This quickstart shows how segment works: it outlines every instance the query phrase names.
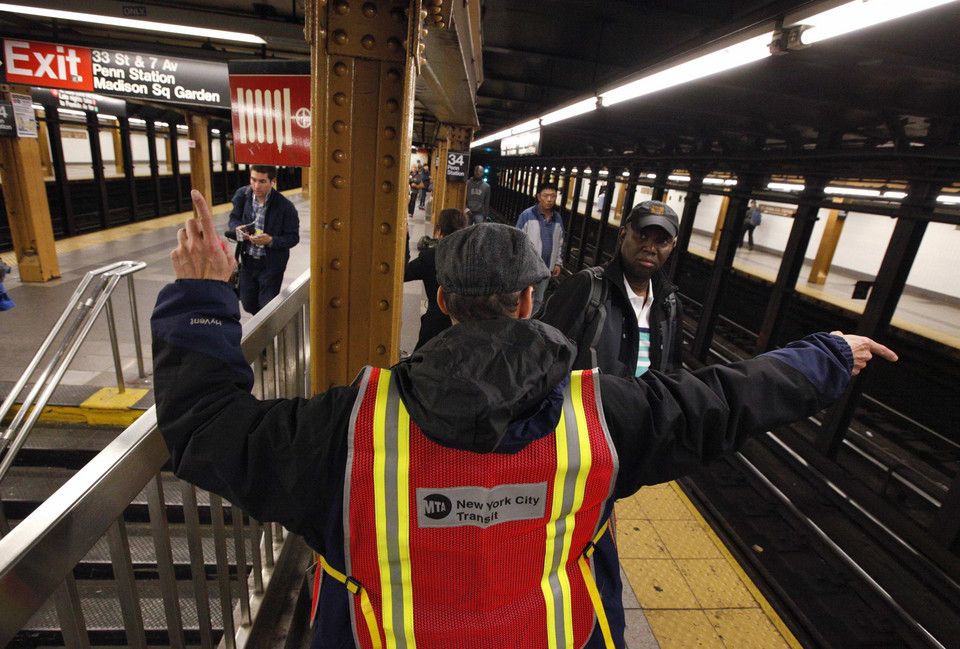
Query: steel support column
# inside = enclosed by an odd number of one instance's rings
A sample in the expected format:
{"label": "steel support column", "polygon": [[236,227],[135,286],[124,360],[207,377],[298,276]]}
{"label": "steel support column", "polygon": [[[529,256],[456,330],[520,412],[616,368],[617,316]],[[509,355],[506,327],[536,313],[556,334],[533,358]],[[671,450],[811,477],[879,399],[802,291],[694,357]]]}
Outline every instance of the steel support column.
{"label": "steel support column", "polygon": [[800,200],[775,283],[769,299],[757,341],[757,352],[765,352],[777,346],[782,328],[783,318],[796,293],[796,284],[803,266],[805,253],[809,244],[814,226],[818,218],[819,208],[816,204],[824,199],[824,189],[829,179],[825,177],[810,177],[805,178],[805,188]]}
{"label": "steel support column", "polygon": [[154,119],[148,117],[146,120],[146,132],[151,180],[154,191],[154,216],[159,217],[162,211],[161,198],[161,188],[159,174],[159,165],[156,142],[156,128]]}
{"label": "steel support column", "polygon": [[178,132],[177,125],[179,122],[171,118],[169,122],[168,131],[168,149],[169,151],[168,164],[172,174],[175,189],[174,194],[175,211],[179,213],[184,211],[179,155]]}
{"label": "steel support column", "polygon": [[572,244],[572,233],[574,224],[578,213],[579,197],[581,191],[583,178],[582,169],[579,165],[574,178],[574,186],[569,209],[569,227],[566,231],[564,246],[563,257],[565,265],[571,262],[570,256]]}
{"label": "steel support column", "polygon": [[122,158],[121,168],[124,175],[127,197],[130,222],[138,221],[137,208],[136,181],[131,142],[130,138],[131,134],[128,116],[119,116],[118,120],[120,143],[120,154]]}
{"label": "steel support column", "polygon": [[663,167],[658,170],[653,186],[651,200],[663,201],[666,191],[666,186],[672,167]]}
{"label": "steel support column", "polygon": [[50,143],[50,148],[58,198],[60,206],[60,214],[64,233],[67,237],[76,235],[76,226],[72,209],[72,201],[64,156],[60,125],[59,112],[56,107],[45,107],[45,116]]}
{"label": "steel support column", "polygon": [[[876,339],[884,337],[886,333],[923,238],[928,222],[922,219],[899,217],[897,221],[863,313],[858,324],[856,333]],[[836,458],[862,394],[864,380],[871,370],[869,366],[850,382],[840,399],[829,410],[817,437],[817,447],[827,458]],[[925,182],[915,182],[910,185],[908,194],[900,208],[907,213],[918,209],[932,214],[942,185]]]}
{"label": "steel support column", "polygon": [[753,174],[745,174],[740,176],[736,190],[732,195],[709,279],[707,285],[701,313],[691,353],[699,361],[706,362],[719,316],[720,307],[737,248],[737,242],[746,213],[746,209],[753,189],[760,183],[761,177]]}
{"label": "steel support column", "polygon": [[348,383],[364,365],[389,366],[398,361],[406,222],[406,205],[415,82],[419,69],[424,17],[420,0],[401,5],[385,0],[367,2],[307,0],[305,30],[311,51],[312,83],[312,112],[310,186],[314,189],[311,204],[312,260],[311,307],[311,387],[317,392]]}
{"label": "steel support column", "polygon": [[[599,175],[592,170],[595,165],[591,165],[591,173],[589,182],[588,195],[580,230],[579,243],[579,248],[574,271],[580,271],[584,266],[587,243],[588,226],[592,218],[592,211],[594,203],[594,198],[598,176]],[[575,199],[579,204],[579,195]]]}
{"label": "steel support column", "polygon": [[691,169],[684,206],[679,225],[676,247],[667,262],[666,272],[671,281],[675,281],[676,271],[680,256],[687,251],[692,233],[695,217],[701,198],[705,171],[696,169]]}
{"label": "steel support column", "polygon": [[99,123],[97,113],[91,112],[85,112],[91,157],[91,164],[98,195],[97,204],[100,224],[103,229],[108,228],[109,203],[106,186],[102,153],[99,136]]}

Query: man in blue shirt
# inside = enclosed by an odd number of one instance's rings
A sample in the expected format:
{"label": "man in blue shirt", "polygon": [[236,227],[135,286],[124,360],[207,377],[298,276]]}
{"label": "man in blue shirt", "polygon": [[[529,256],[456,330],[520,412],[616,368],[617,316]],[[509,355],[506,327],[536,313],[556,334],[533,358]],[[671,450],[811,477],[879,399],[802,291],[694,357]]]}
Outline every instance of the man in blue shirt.
{"label": "man in blue shirt", "polygon": [[[539,185],[537,195],[538,203],[523,211],[517,220],[516,227],[524,231],[541,257],[551,276],[555,278],[559,276],[562,265],[561,259],[564,235],[562,220],[556,205],[558,193],[557,186],[550,182]],[[550,277],[539,281],[534,288],[534,297],[533,312],[536,313],[542,305]]]}

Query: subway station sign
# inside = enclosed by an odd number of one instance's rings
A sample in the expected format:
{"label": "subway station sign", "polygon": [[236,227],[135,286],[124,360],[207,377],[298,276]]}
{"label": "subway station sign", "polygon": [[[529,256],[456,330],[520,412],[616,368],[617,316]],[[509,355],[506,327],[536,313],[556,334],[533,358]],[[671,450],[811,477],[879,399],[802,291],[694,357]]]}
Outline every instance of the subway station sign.
{"label": "subway station sign", "polygon": [[231,106],[235,160],[239,163],[305,167],[310,165],[311,110],[310,105],[310,60],[271,61],[252,60],[248,61],[233,61],[229,63],[231,95]]}
{"label": "subway station sign", "polygon": [[3,39],[3,58],[0,67],[0,82],[149,100],[222,107],[230,107],[229,77],[226,64],[138,53],[14,39]]}

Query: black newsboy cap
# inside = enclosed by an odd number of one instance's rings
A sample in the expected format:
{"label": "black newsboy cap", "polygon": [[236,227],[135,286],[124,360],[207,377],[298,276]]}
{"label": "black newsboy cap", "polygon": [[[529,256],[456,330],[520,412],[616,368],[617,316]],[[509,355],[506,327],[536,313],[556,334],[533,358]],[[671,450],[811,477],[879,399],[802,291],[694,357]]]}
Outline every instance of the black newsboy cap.
{"label": "black newsboy cap", "polygon": [[501,224],[483,223],[459,230],[443,238],[437,246],[436,259],[437,280],[445,292],[468,296],[483,296],[517,292],[546,278],[550,275],[540,256],[524,232],[517,228]]}

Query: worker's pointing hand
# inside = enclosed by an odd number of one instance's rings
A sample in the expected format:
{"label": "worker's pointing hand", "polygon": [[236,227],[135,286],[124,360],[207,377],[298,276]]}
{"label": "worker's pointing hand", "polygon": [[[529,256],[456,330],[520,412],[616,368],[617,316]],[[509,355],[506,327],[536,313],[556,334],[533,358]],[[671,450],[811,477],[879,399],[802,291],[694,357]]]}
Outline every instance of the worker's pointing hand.
{"label": "worker's pointing hand", "polygon": [[871,360],[874,354],[893,362],[898,360],[897,354],[885,346],[876,342],[868,337],[848,334],[844,334],[839,331],[833,331],[832,334],[842,337],[849,345],[853,354],[854,364],[852,375],[855,376],[864,368],[869,360]]}
{"label": "worker's pointing hand", "polygon": [[189,219],[184,227],[178,231],[178,247],[170,253],[177,279],[201,279],[228,280],[236,266],[236,261],[233,255],[228,252],[226,244],[221,240],[214,230],[211,212],[205,200],[199,191],[193,189],[191,194],[196,212],[196,218]]}

